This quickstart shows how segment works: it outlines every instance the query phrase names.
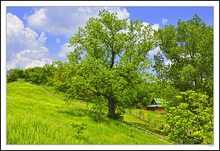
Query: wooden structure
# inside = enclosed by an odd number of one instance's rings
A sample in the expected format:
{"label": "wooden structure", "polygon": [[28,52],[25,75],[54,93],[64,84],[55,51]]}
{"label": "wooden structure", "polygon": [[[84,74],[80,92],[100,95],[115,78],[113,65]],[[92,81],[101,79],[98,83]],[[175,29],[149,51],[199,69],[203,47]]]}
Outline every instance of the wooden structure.
{"label": "wooden structure", "polygon": [[154,98],[151,103],[152,104],[147,106],[147,110],[156,111],[154,112],[160,113],[164,113],[164,111],[163,102],[159,101],[163,99],[159,98]]}

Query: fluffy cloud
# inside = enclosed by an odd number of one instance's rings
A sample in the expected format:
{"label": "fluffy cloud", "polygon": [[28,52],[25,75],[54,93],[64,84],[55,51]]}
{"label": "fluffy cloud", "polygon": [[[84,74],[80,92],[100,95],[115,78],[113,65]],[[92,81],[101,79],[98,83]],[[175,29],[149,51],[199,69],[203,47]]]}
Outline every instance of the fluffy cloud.
{"label": "fluffy cloud", "polygon": [[61,46],[61,50],[58,55],[58,56],[62,58],[66,58],[66,55],[69,53],[74,51],[74,47],[73,46],[69,47],[70,44],[69,43],[65,43]]}
{"label": "fluffy cloud", "polygon": [[69,38],[69,37],[74,35],[78,30],[79,27],[84,27],[89,19],[89,18],[94,17],[98,17],[99,11],[106,9],[112,12],[110,13],[115,12],[119,13],[117,15],[120,19],[124,19],[129,17],[130,15],[125,8],[115,7],[48,7],[46,8],[41,8],[37,10],[30,16],[26,17],[29,27],[47,32],[48,32],[55,35],[62,34]]}
{"label": "fluffy cloud", "polygon": [[43,31],[39,36],[35,31],[28,27],[24,27],[23,23],[17,16],[10,13],[8,13],[7,16],[7,69],[18,68],[22,68],[24,69],[30,67],[38,66],[42,66],[46,63],[50,63],[53,61],[52,60],[48,58],[49,54],[48,50],[44,45],[46,41],[47,38]]}
{"label": "fluffy cloud", "polygon": [[119,13],[116,15],[120,18],[118,19],[122,19],[129,18],[130,15],[124,7],[122,10],[118,8],[115,9],[117,10],[113,10]]}
{"label": "fluffy cloud", "polygon": [[38,67],[42,67],[46,64],[51,64],[52,63],[52,59],[48,58],[43,58],[40,60],[34,60],[30,63],[25,66],[25,68],[32,68],[38,66]]}
{"label": "fluffy cloud", "polygon": [[168,21],[168,19],[164,18],[162,18],[162,24],[165,25],[166,25],[166,24]]}

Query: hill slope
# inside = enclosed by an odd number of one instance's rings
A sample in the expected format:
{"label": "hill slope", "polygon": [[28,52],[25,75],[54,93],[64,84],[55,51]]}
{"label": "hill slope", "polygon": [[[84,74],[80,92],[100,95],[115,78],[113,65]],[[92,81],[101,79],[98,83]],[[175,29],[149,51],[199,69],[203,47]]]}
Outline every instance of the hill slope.
{"label": "hill slope", "polygon": [[[166,142],[149,135],[147,135],[129,127],[127,125],[115,120],[100,117],[84,109],[80,103],[76,101],[68,105],[62,100],[48,94],[36,86],[26,83],[11,82],[7,84],[7,144],[166,144]],[[86,127],[78,137],[77,130],[69,123],[80,124],[86,124]]]}

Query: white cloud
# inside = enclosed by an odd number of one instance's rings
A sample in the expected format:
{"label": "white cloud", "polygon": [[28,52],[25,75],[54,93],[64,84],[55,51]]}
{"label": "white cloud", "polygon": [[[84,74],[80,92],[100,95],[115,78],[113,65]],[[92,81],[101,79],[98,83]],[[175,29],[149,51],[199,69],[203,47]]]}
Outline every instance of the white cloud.
{"label": "white cloud", "polygon": [[46,41],[47,37],[46,37],[44,32],[41,32],[40,37],[35,31],[28,27],[24,27],[24,25],[22,21],[15,15],[8,13],[7,16],[7,69],[17,68],[21,68],[25,69],[29,66],[34,66],[34,65],[38,66],[38,65],[42,66],[42,64],[47,62],[48,63],[49,63],[53,61],[47,57],[49,57],[49,52],[47,48],[44,45]]}
{"label": "white cloud", "polygon": [[158,45],[157,47],[153,49],[148,52],[149,56],[152,57],[158,53],[160,51],[161,51]]}
{"label": "white cloud", "polygon": [[118,12],[117,15],[119,19],[123,19],[131,17],[130,16],[130,15],[124,7],[121,11],[118,7],[115,11]]}
{"label": "white cloud", "polygon": [[162,24],[165,25],[167,24],[168,20],[169,19],[163,18],[162,19]]}
{"label": "white cloud", "polygon": [[71,44],[67,43],[65,43],[61,46],[61,50],[58,55],[58,56],[62,58],[68,58],[65,56],[69,53],[74,51],[74,47],[73,46],[69,47],[67,47]]}
{"label": "white cloud", "polygon": [[35,12],[34,14],[28,17],[26,17],[30,26],[34,28],[35,26],[35,28],[39,26],[45,26],[47,23],[48,18],[47,17],[45,13],[46,13],[47,9],[46,8],[42,8],[36,11]]}
{"label": "white cloud", "polygon": [[118,14],[119,19],[124,19],[129,17],[130,15],[125,8],[115,7],[49,7],[47,8],[41,8],[37,10],[31,15],[27,17],[26,18],[29,26],[35,29],[41,30],[56,35],[60,34],[64,34],[68,38],[72,36],[77,32],[79,27],[84,27],[89,19],[89,18],[94,17],[98,17],[99,11],[106,9],[110,11],[108,12],[117,12]]}
{"label": "white cloud", "polygon": [[56,38],[55,42],[56,40],[56,43],[60,43],[60,39]]}
{"label": "white cloud", "polygon": [[46,64],[51,64],[52,63],[52,59],[46,58],[44,58],[40,60],[34,60],[30,63],[25,66],[25,68],[41,67],[42,67]]}
{"label": "white cloud", "polygon": [[151,26],[152,28],[153,29],[158,30],[159,28],[159,24],[155,24]]}

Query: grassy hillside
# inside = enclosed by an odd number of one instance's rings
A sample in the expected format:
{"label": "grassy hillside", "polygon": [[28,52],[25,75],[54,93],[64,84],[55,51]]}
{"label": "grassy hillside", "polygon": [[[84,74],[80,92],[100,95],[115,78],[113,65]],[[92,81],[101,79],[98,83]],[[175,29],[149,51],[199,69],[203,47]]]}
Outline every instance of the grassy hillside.
{"label": "grassy hillside", "polygon": [[[167,143],[150,135],[146,135],[134,129],[134,130],[119,121],[114,120],[99,116],[87,111],[82,104],[76,101],[68,105],[62,100],[48,94],[36,86],[26,83],[11,82],[7,84],[7,144],[165,144]],[[77,131],[70,123],[79,124],[86,124],[85,128],[79,137]]]}
{"label": "grassy hillside", "polygon": [[161,123],[166,124],[166,120],[165,115],[158,113],[157,113],[153,111],[138,109],[131,109],[131,113],[132,112],[139,115],[145,116],[147,118],[151,118],[153,120],[157,121]]}

